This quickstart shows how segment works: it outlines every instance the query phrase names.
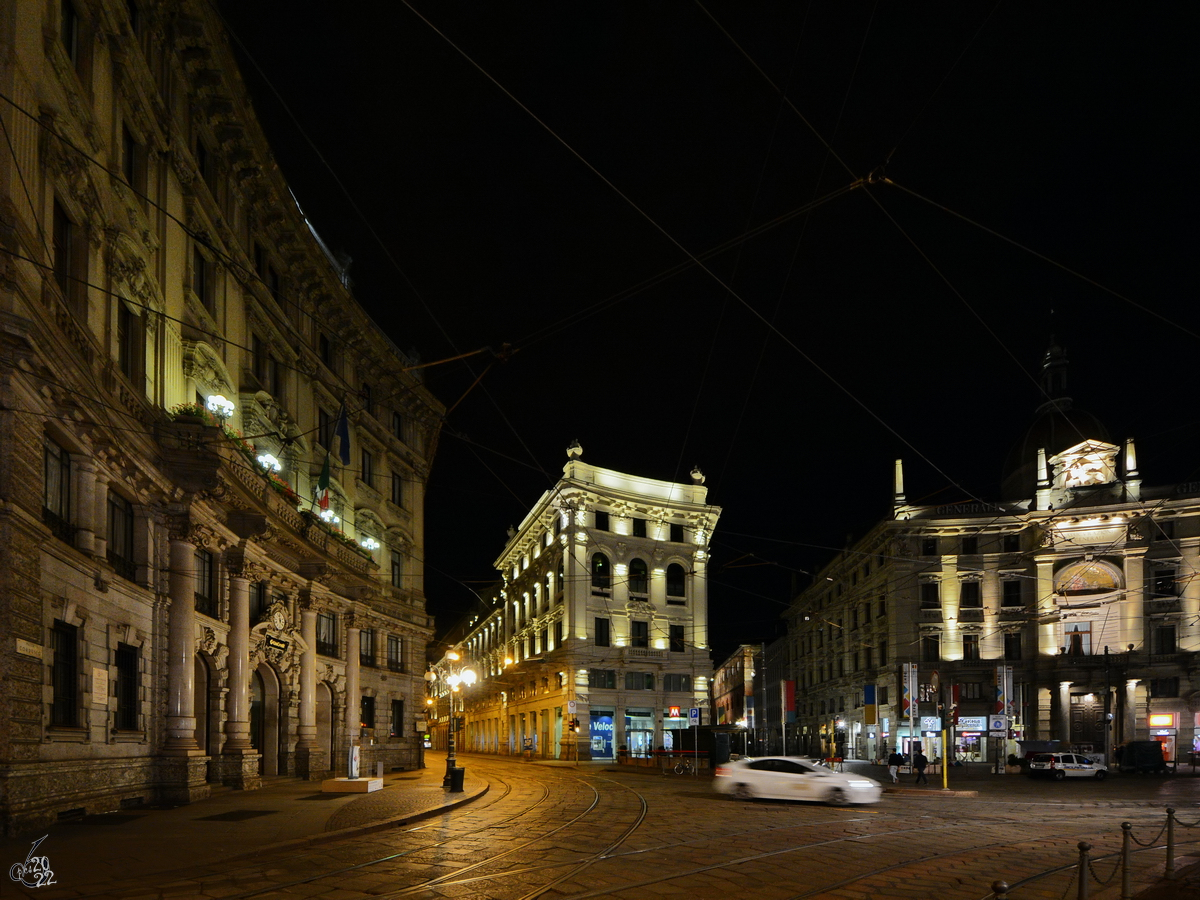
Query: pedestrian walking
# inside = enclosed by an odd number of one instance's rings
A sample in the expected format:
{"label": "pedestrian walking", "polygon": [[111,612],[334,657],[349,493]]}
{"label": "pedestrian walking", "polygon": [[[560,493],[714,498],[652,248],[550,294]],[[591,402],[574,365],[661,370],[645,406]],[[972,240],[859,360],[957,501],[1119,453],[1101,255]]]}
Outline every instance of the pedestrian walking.
{"label": "pedestrian walking", "polygon": [[888,770],[893,784],[899,783],[898,772],[899,768],[904,762],[903,757],[894,749],[888,758]]}
{"label": "pedestrian walking", "polygon": [[927,786],[929,783],[925,774],[925,771],[928,764],[928,760],[921,750],[917,749],[913,756],[913,767],[917,774],[915,784],[925,783]]}

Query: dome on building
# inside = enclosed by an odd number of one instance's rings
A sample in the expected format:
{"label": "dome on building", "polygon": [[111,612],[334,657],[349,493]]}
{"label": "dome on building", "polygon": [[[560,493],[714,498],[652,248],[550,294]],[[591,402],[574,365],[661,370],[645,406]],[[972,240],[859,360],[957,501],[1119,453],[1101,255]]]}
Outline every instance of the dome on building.
{"label": "dome on building", "polygon": [[1001,484],[1001,497],[1005,500],[1020,500],[1033,498],[1036,487],[1037,451],[1043,447],[1048,458],[1088,439],[1111,441],[1109,431],[1095,415],[1075,407],[1067,391],[1067,374],[1068,362],[1064,349],[1052,338],[1042,362],[1041,387],[1045,400],[1037,409],[1033,420],[1023,435],[1011,448],[1005,460]]}

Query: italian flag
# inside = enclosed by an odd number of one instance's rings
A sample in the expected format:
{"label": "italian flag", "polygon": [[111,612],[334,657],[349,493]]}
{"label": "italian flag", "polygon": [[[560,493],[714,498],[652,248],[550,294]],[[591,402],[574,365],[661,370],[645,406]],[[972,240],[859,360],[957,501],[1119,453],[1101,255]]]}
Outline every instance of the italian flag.
{"label": "italian flag", "polygon": [[330,469],[329,454],[327,453],[317,484],[316,495],[317,505],[323,511],[329,509],[329,495]]}

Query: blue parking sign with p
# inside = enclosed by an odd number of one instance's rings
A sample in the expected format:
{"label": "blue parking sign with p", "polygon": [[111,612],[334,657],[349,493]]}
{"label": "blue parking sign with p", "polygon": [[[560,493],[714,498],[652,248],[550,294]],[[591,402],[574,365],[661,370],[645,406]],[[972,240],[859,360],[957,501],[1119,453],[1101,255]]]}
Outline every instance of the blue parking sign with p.
{"label": "blue parking sign with p", "polygon": [[689,723],[693,725],[698,725],[700,718],[700,708],[690,708],[688,717],[689,719]]}

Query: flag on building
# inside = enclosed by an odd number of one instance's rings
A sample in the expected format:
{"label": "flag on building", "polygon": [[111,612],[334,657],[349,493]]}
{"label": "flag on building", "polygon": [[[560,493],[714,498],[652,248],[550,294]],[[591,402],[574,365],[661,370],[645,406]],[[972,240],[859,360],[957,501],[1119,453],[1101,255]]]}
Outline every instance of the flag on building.
{"label": "flag on building", "polygon": [[316,499],[318,507],[323,511],[329,509],[329,498],[330,466],[329,455],[327,452],[317,484]]}
{"label": "flag on building", "polygon": [[351,456],[350,441],[350,433],[346,407],[344,401],[340,407],[338,420],[336,426],[336,434],[339,439],[339,455],[343,465],[349,465]]}

